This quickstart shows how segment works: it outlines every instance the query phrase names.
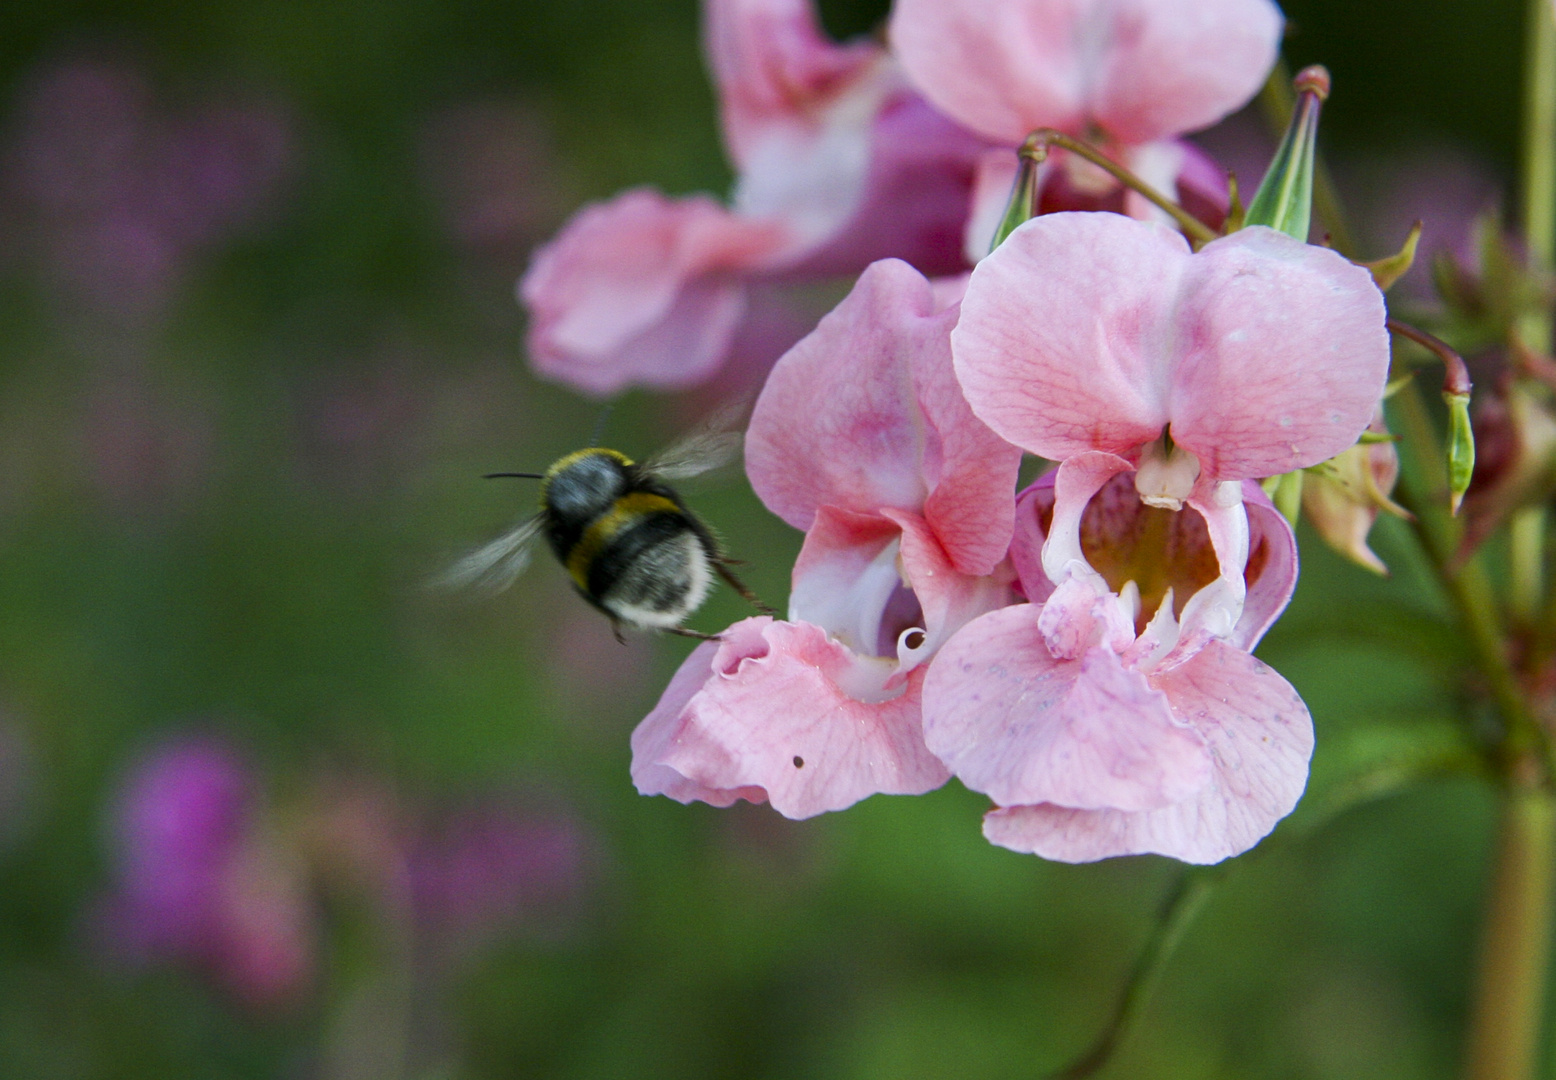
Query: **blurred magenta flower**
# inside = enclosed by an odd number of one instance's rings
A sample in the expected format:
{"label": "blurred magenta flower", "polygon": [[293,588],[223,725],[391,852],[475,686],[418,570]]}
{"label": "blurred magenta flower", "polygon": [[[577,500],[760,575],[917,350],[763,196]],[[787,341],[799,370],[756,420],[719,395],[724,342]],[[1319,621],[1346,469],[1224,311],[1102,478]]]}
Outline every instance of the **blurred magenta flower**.
{"label": "blurred magenta flower", "polygon": [[1007,440],[1061,464],[1022,518],[1013,554],[1029,601],[976,619],[949,641],[924,684],[926,744],[970,787],[989,793],[1000,808],[986,820],[986,836],[1003,845],[1075,862],[1149,850],[1196,862],[1216,861],[1250,847],[1293,807],[1305,783],[1313,732],[1306,708],[1283,678],[1247,654],[1290,596],[1296,553],[1288,528],[1249,480],[1319,463],[1353,446],[1380,401],[1390,356],[1382,298],[1365,269],[1264,227],[1247,228],[1192,253],[1181,236],[1163,227],[1112,215],[1071,213],[1042,216],[1023,225],[973,272],[952,341],[956,370],[972,410]]}
{"label": "blurred magenta flower", "polygon": [[496,799],[473,802],[428,824],[410,848],[407,863],[413,906],[422,923],[463,939],[478,938],[513,925],[520,917],[578,896],[586,872],[587,837],[579,822],[566,814],[526,812]]}
{"label": "blurred magenta flower", "polygon": [[[938,110],[994,143],[1014,147],[1036,128],[1054,128],[1078,138],[1091,139],[1158,190],[1177,194],[1190,210],[1218,223],[1226,202],[1225,179],[1198,150],[1177,137],[1211,125],[1251,100],[1276,60],[1283,22],[1279,9],[1268,0],[1023,0],[1012,4],[976,0],[897,0],[890,23],[890,41],[910,80]],[[1040,210],[1104,209],[1147,218],[1157,212],[1137,193],[1123,191],[1110,176],[1088,163],[1062,153],[1051,156],[1041,179]],[[970,254],[985,253],[1015,172],[1014,156],[994,151],[981,162],[976,232],[966,238]]]}
{"label": "blurred magenta flower", "polygon": [[74,300],[101,314],[135,325],[163,310],[191,255],[251,220],[274,192],[290,161],[291,138],[285,116],[272,105],[256,102],[208,103],[177,113],[158,109],[142,76],[132,65],[113,61],[84,59],[59,62],[37,73],[20,100],[16,139],[8,154],[8,186],[19,205],[24,230],[57,283]]}
{"label": "blurred magenta flower", "polygon": [[922,744],[919,698],[924,666],[958,626],[1010,600],[1006,553],[1013,526],[1017,449],[1003,443],[972,415],[957,388],[950,362],[949,335],[957,310],[938,302],[931,284],[902,261],[888,260],[869,266],[849,296],[776,365],[757,403],[747,435],[746,468],[763,503],[807,536],[794,570],[788,621],[749,618],[693,652],[633,737],[633,776],[640,792],[728,805],[738,798],[769,802],[784,815],[799,818],[845,807],[872,793],[921,793],[943,784],[948,772]]}
{"label": "blurred magenta flower", "polygon": [[641,188],[581,211],[553,242],[539,250],[518,291],[531,316],[528,341],[532,362],[540,372],[590,393],[609,394],[630,385],[683,387],[706,381],[723,365],[745,316],[748,284],[757,281],[792,281],[859,271],[876,257],[903,256],[930,274],[961,270],[960,245],[976,158],[985,145],[939,115],[906,87],[884,49],[872,43],[834,44],[823,37],[809,0],[709,0],[705,9],[705,43],[721,102],[725,146],[738,174],[730,208],[704,195],[674,200]]}
{"label": "blurred magenta flower", "polygon": [[103,927],[110,946],[129,960],[179,959],[207,967],[240,998],[256,1006],[274,1006],[295,997],[310,981],[314,961],[312,920],[305,896],[302,866],[261,823],[254,800],[256,780],[251,764],[232,745],[213,737],[190,737],[168,742],[143,755],[129,770],[112,808],[110,822],[116,866],[116,888],[105,906]]}

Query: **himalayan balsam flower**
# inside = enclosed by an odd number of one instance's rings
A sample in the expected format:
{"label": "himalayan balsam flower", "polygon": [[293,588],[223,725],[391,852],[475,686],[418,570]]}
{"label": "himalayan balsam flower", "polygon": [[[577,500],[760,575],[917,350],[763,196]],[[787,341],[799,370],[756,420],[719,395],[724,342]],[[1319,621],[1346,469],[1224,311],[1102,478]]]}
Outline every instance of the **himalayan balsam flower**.
{"label": "himalayan balsam flower", "polygon": [[753,413],[745,457],[752,485],[768,507],[807,536],[794,570],[788,620],[755,617],[736,624],[691,653],[655,708],[633,735],[633,776],[640,792],[727,806],[738,799],[767,802],[792,819],[841,809],[875,792],[917,794],[942,785],[950,774],[923,744],[920,694],[926,665],[949,636],[974,617],[1009,602],[1007,551],[1013,528],[1015,479],[1020,455],[974,417],[955,384],[948,336],[957,316],[922,276],[901,261],[887,260],[868,267],[849,296],[776,365]]}
{"label": "himalayan balsam flower", "polygon": [[[1225,211],[1225,178],[1195,149],[1176,137],[1209,126],[1249,102],[1276,61],[1283,20],[1270,0],[1037,0],[897,0],[890,25],[891,46],[914,85],[943,113],[996,143],[1014,147],[1035,129],[1047,127],[1096,141],[1158,189],[1176,193],[1190,209],[1212,218]],[[1094,166],[1065,155],[1054,155],[1042,180],[1040,210],[1111,209],[1146,218],[1154,212],[1142,197],[1125,191]],[[966,238],[973,259],[986,251],[1014,173],[1014,155],[992,151],[981,164],[977,205]]]}
{"label": "himalayan balsam flower", "polygon": [[821,33],[809,0],[707,0],[704,41],[721,102],[724,142],[738,174],[730,207],[704,195],[672,199],[642,187],[581,211],[554,241],[539,250],[518,291],[531,316],[527,347],[537,370],[592,394],[610,394],[630,385],[684,387],[706,381],[723,365],[744,318],[750,283],[798,280],[858,271],[876,257],[901,256],[930,274],[962,270],[959,242],[976,160],[986,145],[938,114],[908,88],[885,51],[873,43],[834,44]]}
{"label": "himalayan balsam flower", "polygon": [[998,844],[1073,862],[1152,851],[1193,862],[1214,862],[1250,847],[1293,807],[1305,783],[1313,736],[1308,711],[1287,682],[1248,653],[1288,597],[1295,568],[1289,532],[1246,481],[1315,464],[1348,449],[1367,425],[1381,396],[1389,354],[1382,298],[1366,272],[1333,253],[1256,226],[1215,241],[1196,254],[1171,230],[1113,215],[1068,213],[1028,221],[974,271],[952,339],[957,374],[972,410],[1003,438],[1060,464],[1050,494],[1030,493],[1022,521],[1027,545],[1041,535],[1040,557],[1015,553],[1029,601],[975,619],[946,644],[924,683],[926,744],[969,786],[995,798],[984,832]]}

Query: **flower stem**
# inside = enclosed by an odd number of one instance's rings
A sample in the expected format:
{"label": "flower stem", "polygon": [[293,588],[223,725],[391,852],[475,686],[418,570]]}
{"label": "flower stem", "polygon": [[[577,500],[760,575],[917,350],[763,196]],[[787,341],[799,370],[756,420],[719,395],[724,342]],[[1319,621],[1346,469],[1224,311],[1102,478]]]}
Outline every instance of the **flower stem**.
{"label": "flower stem", "polygon": [[1138,193],[1173,218],[1182,230],[1199,244],[1207,243],[1217,238],[1217,233],[1187,211],[1126,168],[1111,159],[1101,151],[1087,143],[1050,128],[1043,128],[1030,133],[1019,152],[1023,158],[1039,164],[1044,160],[1050,147],[1057,146],[1081,157],[1107,172],[1126,187]]}
{"label": "flower stem", "polygon": [[1156,929],[1137,961],[1121,994],[1109,1023],[1087,1051],[1068,1066],[1050,1076],[1050,1080],[1085,1080],[1106,1065],[1131,1027],[1134,1019],[1150,996],[1177,947],[1223,875],[1221,870],[1187,869],[1164,902]]}
{"label": "flower stem", "polygon": [[[1549,0],[1529,0],[1523,126],[1523,236],[1530,261],[1538,272],[1551,270],[1556,252],[1556,15]],[[1543,353],[1552,349],[1550,312],[1543,308],[1522,318],[1519,329],[1524,345]]]}
{"label": "flower stem", "polygon": [[1538,778],[1544,772],[1537,766],[1530,770],[1532,781],[1516,779],[1505,797],[1485,918],[1466,1063],[1466,1080],[1531,1080],[1536,1075],[1549,947],[1553,873],[1556,869],[1556,799]]}

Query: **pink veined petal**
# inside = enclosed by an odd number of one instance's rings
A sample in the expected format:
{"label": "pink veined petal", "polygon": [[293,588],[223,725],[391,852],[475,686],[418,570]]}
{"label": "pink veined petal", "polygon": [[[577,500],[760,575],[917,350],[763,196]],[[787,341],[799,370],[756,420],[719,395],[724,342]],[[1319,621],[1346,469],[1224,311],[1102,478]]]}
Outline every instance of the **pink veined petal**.
{"label": "pink veined petal", "polygon": [[1246,591],[1245,574],[1250,544],[1248,518],[1242,503],[1242,483],[1200,478],[1185,505],[1203,517],[1218,566],[1218,577],[1189,597],[1180,617],[1181,633],[1176,644],[1161,660],[1159,670],[1177,666],[1199,651],[1208,640],[1230,638],[1242,615]]}
{"label": "pink veined petal", "polygon": [[994,844],[1060,861],[1085,862],[1122,855],[1156,853],[1193,863],[1214,863],[1246,851],[1264,837],[1295,805],[1305,786],[1314,739],[1308,710],[1287,682],[1263,663],[1227,643],[1215,641],[1176,670],[1154,679],[1179,717],[1189,722],[1206,740],[1213,763],[1211,779],[1198,794],[1166,808],[1133,813],[1117,810],[1079,810],[1044,804],[1007,806],[985,816],[984,834]]}
{"label": "pink veined petal", "polygon": [[1110,214],[1071,212],[1040,216],[1024,224],[974,269],[951,340],[956,373],[972,410],[1004,439],[1046,458],[1060,461],[1091,449],[1126,454],[1159,436],[1167,423],[1171,368],[1170,315],[1188,254],[1187,242],[1170,230]]}
{"label": "pink veined petal", "polygon": [[792,236],[778,223],[740,218],[704,196],[672,200],[646,189],[635,189],[581,211],[552,242],[538,250],[518,289],[531,317],[527,340],[532,361],[540,372],[592,393],[607,394],[633,383],[676,387],[700,380],[720,363],[745,305],[739,275],[768,266],[794,244]]}
{"label": "pink veined petal", "polygon": [[1170,411],[1175,441],[1198,456],[1205,475],[1223,479],[1260,478],[1315,464],[1350,447],[1372,418],[1386,381],[1390,353],[1384,302],[1368,271],[1330,250],[1302,243],[1273,230],[1255,225],[1213,242],[1189,260],[1177,317],[1180,347],[1172,380]]}
{"label": "pink veined petal", "polygon": [[1389,355],[1382,298],[1367,272],[1335,254],[1261,227],[1246,228],[1192,255],[1182,237],[1156,226],[1109,214],[1062,213],[1029,220],[974,270],[952,340],[956,370],[972,409],[1004,438],[1045,457],[1061,460],[1090,449],[1128,455],[1170,423],[1175,443],[1196,455],[1206,479],[1237,480],[1271,475],[1319,462],[1350,446],[1370,419],[1385,380]]}
{"label": "pink veined petal", "polygon": [[1077,662],[1053,658],[1039,630],[1033,606],[1017,605],[983,615],[960,630],[935,658],[924,685],[925,741],[965,784],[1004,805],[1047,802],[1078,808],[1140,810],[1164,807],[1193,796],[1210,778],[1210,760],[1200,734],[1175,722],[1166,697],[1107,649],[1093,649]]}
{"label": "pink veined petal", "polygon": [[1007,563],[995,568],[992,574],[973,576],[958,571],[927,521],[904,511],[885,510],[882,515],[901,527],[900,560],[904,577],[916,596],[922,615],[922,641],[907,635],[897,644],[897,657],[903,671],[930,660],[953,634],[975,617],[1011,604],[1013,572]]}
{"label": "pink veined petal", "polygon": [[1239,649],[1251,652],[1264,634],[1284,610],[1295,588],[1298,572],[1298,562],[1296,542],[1291,526],[1276,509],[1256,481],[1243,481],[1243,501],[1248,515],[1250,556],[1246,572],[1247,588],[1242,614],[1227,643]]}
{"label": "pink veined petal", "polygon": [[[683,803],[701,801],[715,806],[726,807],[741,799],[754,803],[766,802],[766,792],[758,786],[748,786],[727,790],[707,787],[688,778],[661,762],[672,751],[681,726],[681,716],[692,700],[713,675],[713,661],[721,646],[720,642],[704,642],[691,652],[673,677],[656,706],[631,735],[632,756],[631,775],[637,790],[644,795],[662,794]],[[745,623],[739,623],[724,632],[726,640],[738,632],[750,630]]]}
{"label": "pink veined petal", "polygon": [[981,0],[897,0],[890,25],[891,44],[915,85],[946,114],[995,141],[1016,144],[1035,128],[1048,126],[1081,135],[1093,122],[1121,143],[1142,143],[1205,127],[1248,102],[1275,61],[1283,20],[1270,0],[1026,0],[994,4]]}
{"label": "pink veined petal", "polygon": [[1115,0],[1091,5],[1094,19],[1106,11],[1106,44],[1101,48],[1089,102],[1091,114],[1099,125],[1120,142],[1136,144],[1186,133],[1210,126],[1248,102],[1258,92],[1277,58],[1284,23],[1278,8],[1268,0]]}
{"label": "pink veined petal", "polygon": [[[644,764],[665,768],[691,782],[697,792],[744,792],[760,788],[779,812],[794,819],[845,808],[874,793],[921,794],[943,784],[950,774],[923,745],[920,710],[920,674],[913,673],[903,694],[883,702],[863,703],[839,690],[857,658],[815,626],[758,617],[733,626],[713,656],[711,676],[656,738],[642,740]],[[668,784],[639,782],[639,789],[683,797]],[[639,751],[634,744],[635,776]]]}
{"label": "pink veined petal", "polygon": [[948,333],[957,311],[938,309],[931,285],[905,262],[886,260],[870,265],[846,299],[776,365],[754,409],[746,440],[746,470],[760,499],[794,527],[808,530],[821,504],[873,515],[884,507],[924,513],[959,570],[985,574],[1003,558],[1010,536],[1019,451],[1000,442],[973,414],[962,399],[950,369]]}
{"label": "pink veined petal", "polygon": [[1054,500],[1053,491],[1058,469],[1051,469],[1018,496],[1015,529],[1011,544],[1010,555],[1022,592],[1029,601],[1035,604],[1044,603],[1056,586],[1043,569],[1042,556],[1047,536],[1043,518],[1051,513]]}
{"label": "pink veined petal", "polygon": [[1112,478],[1133,468],[1130,462],[1114,454],[1095,452],[1083,452],[1063,460],[1055,473],[1053,484],[1054,497],[1053,510],[1046,539],[1042,548],[1042,565],[1047,578],[1054,583],[1061,583],[1074,574],[1094,575],[1082,549],[1080,536],[1081,520],[1090,501]]}
{"label": "pink veined petal", "polygon": [[791,621],[813,624],[854,651],[865,655],[882,655],[880,637],[883,616],[902,583],[898,566],[900,526],[884,517],[825,506],[819,507],[793,569],[789,613]]}

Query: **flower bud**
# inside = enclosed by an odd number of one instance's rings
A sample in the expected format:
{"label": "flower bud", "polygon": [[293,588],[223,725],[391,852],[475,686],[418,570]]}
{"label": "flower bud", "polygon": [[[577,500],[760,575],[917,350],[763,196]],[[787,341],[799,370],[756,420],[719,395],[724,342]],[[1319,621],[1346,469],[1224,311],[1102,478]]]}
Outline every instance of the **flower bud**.
{"label": "flower bud", "polygon": [[1305,69],[1296,76],[1293,84],[1298,96],[1290,123],[1261,184],[1247,210],[1246,225],[1268,225],[1305,243],[1309,232],[1314,181],[1317,128],[1322,103],[1330,92],[1330,76],[1324,67],[1316,65]]}
{"label": "flower bud", "polygon": [[1446,392],[1443,397],[1449,408],[1449,432],[1447,450],[1447,462],[1451,511],[1456,515],[1474,471],[1475,445],[1468,409],[1471,396],[1467,393]]}

